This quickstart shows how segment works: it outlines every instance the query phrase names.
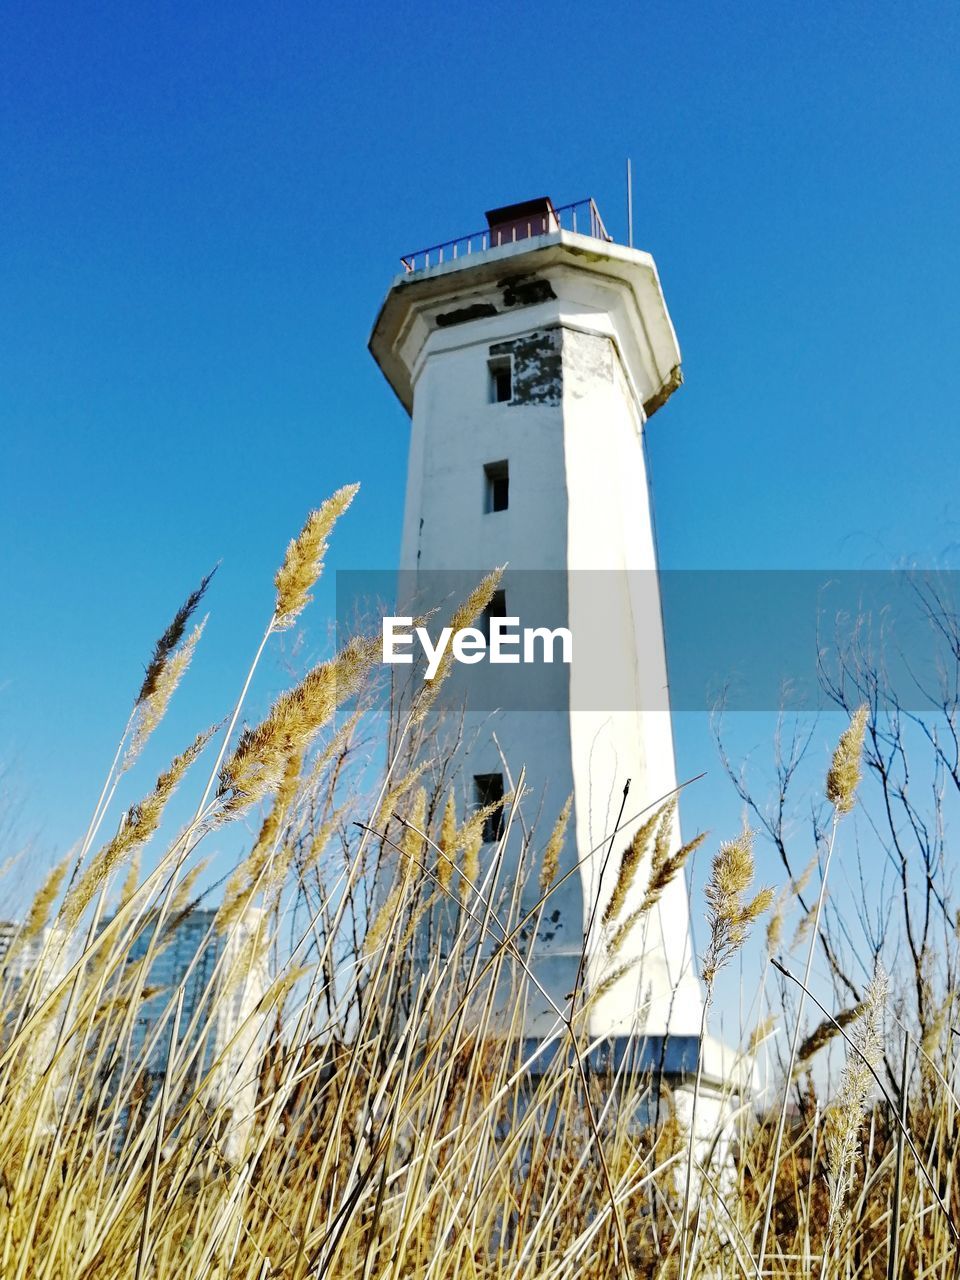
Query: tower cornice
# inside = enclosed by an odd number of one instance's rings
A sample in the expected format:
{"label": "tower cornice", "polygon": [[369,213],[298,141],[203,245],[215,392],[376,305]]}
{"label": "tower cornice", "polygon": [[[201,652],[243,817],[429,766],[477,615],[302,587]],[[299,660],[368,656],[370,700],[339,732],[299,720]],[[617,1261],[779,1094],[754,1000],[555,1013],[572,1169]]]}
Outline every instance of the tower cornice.
{"label": "tower cornice", "polygon": [[[634,376],[646,418],[658,409],[681,383],[680,352],[653,258],[648,253],[563,229],[397,276],[379,312],[368,344],[372,354],[408,413],[412,412],[414,383],[421,356],[432,334],[504,316],[516,319],[530,308],[532,324],[540,323],[534,316],[549,299],[562,311],[564,304],[590,306],[586,290],[599,286],[619,299],[615,309],[605,300],[602,311],[617,314],[619,346],[633,352],[636,364]],[[549,293],[537,288],[537,281],[552,286]]]}

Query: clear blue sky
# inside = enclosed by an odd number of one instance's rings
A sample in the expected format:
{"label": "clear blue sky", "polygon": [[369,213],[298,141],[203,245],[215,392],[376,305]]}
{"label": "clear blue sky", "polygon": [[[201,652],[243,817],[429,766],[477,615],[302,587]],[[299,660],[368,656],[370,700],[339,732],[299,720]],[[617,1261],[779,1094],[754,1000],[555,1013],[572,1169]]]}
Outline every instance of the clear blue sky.
{"label": "clear blue sky", "polygon": [[[363,492],[335,539],[336,564],[381,568],[397,559],[407,436],[405,417],[366,351],[369,329],[402,252],[482,226],[484,208],[547,192],[559,203],[593,194],[614,235],[625,237],[624,157],[634,158],[636,242],[656,255],[685,358],[686,385],[649,428],[662,563],[670,567],[882,567],[904,559],[956,562],[960,307],[957,152],[959,11],[951,3],[549,4],[418,5],[34,3],[0,16],[4,68],[0,82],[0,402],[4,627],[0,631],[0,746],[43,854],[62,851],[84,824],[154,639],[191,585],[220,558],[208,632],[173,726],[160,734],[155,763],[224,710],[271,608],[273,569],[304,514],[339,484],[359,479]],[[323,610],[310,614],[306,651],[325,642]],[[709,765],[681,741],[681,774]],[[282,673],[275,653],[265,683]]]}

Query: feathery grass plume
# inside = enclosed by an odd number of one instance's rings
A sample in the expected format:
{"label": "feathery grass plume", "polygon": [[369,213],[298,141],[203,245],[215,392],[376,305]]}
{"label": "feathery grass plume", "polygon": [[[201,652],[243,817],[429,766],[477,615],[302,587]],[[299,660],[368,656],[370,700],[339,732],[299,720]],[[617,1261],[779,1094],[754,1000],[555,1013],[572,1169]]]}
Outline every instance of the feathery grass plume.
{"label": "feathery grass plume", "polygon": [[856,711],[838,743],[826,780],[826,795],[835,808],[820,878],[820,886],[815,906],[800,922],[795,943],[806,933],[810,934],[800,996],[798,1001],[784,1088],[775,1138],[759,1245],[757,1251],[757,1265],[761,1271],[765,1263],[767,1244],[772,1223],[778,1171],[786,1124],[789,1096],[800,1039],[805,998],[808,988],[826,895],[828,878],[841,816],[853,808],[860,779],[860,767],[868,708],[863,704]]}
{"label": "feathery grass plume", "polygon": [[163,937],[169,936],[173,940],[178,926],[186,916],[195,910],[198,904],[194,894],[195,886],[209,864],[209,859],[201,859],[188,869],[179,883],[171,900],[168,918],[163,931]]}
{"label": "feathery grass plume", "polygon": [[222,930],[229,928],[242,914],[262,885],[264,871],[274,851],[281,826],[298,793],[304,756],[294,749],[286,760],[284,772],[271,808],[263,820],[258,836],[251,850],[231,875],[227,883],[222,903],[217,913],[217,927]]}
{"label": "feathery grass plume", "polygon": [[291,866],[295,864],[298,882],[302,884],[307,873],[317,865],[334,835],[341,830],[350,806],[346,803],[337,807],[322,824],[310,833],[309,845],[305,850],[295,841],[288,837],[282,844],[267,871],[262,883],[265,907],[268,913],[279,906],[287,874]]}
{"label": "feathery grass plume", "polygon": [[818,851],[815,849],[799,876],[793,882],[793,890],[795,895],[799,895],[804,892],[818,864]]}
{"label": "feathery grass plume", "polygon": [[463,825],[458,833],[457,842],[464,854],[460,890],[461,900],[466,901],[479,880],[480,866],[479,854],[484,842],[484,827],[487,819],[514,801],[515,793],[510,791],[501,798],[475,810]]}
{"label": "feathery grass plume", "polygon": [[854,807],[857,789],[861,779],[861,763],[868,712],[868,707],[865,702],[855,711],[847,728],[841,736],[834,754],[826,779],[826,795],[838,814],[847,814]]}
{"label": "feathery grass plume", "polygon": [[406,955],[411,942],[420,923],[431,908],[432,900],[429,895],[421,895],[410,912],[403,934],[400,939],[398,950],[400,955]]}
{"label": "feathery grass plume", "polygon": [[216,570],[216,568],[204,577],[199,585],[187,598],[177,612],[167,629],[156,643],[152,657],[146,669],[144,679],[136,700],[137,707],[149,700],[156,692],[158,684],[171,657],[183,638],[189,621],[202,599]]}
{"label": "feathery grass plume", "polygon": [[480,876],[480,860],[479,856],[483,841],[482,826],[471,828],[463,843],[463,852],[462,875],[460,885],[460,894],[462,902],[467,902],[470,896],[474,892]]}
{"label": "feathery grass plume", "polygon": [[134,851],[129,863],[127,874],[121,887],[118,902],[118,910],[127,905],[133,897],[139,885],[141,864],[141,853],[139,849]]}
{"label": "feathery grass plume", "polygon": [[294,807],[300,787],[304,760],[302,752],[295,751],[288,757],[284,773],[270,809],[263,821],[257,842],[261,849],[268,849],[274,845],[284,824]]}
{"label": "feathery grass plume", "polygon": [[637,956],[621,964],[607,973],[590,993],[590,999],[591,1003],[600,999],[608,992],[623,978],[632,970],[638,967],[641,962],[641,957]]}
{"label": "feathery grass plume", "polygon": [[425,788],[420,785],[414,794],[408,819],[404,825],[400,846],[402,859],[409,867],[411,871],[422,866],[424,862],[424,838],[422,834],[425,830],[427,799]]}
{"label": "feathery grass plume", "polygon": [[166,805],[189,768],[203,749],[212,734],[212,729],[199,733],[190,746],[173,760],[167,770],[159,776],[152,792],[128,810],[117,834],[99,852],[67,895],[62,908],[62,916],[68,930],[76,925],[98,888],[125,858],[146,843],[156,831]]}
{"label": "feathery grass plume", "polygon": [[605,925],[609,924],[617,915],[622,908],[636,875],[638,868],[655,833],[658,825],[670,802],[655,811],[636,831],[622,854],[616,883],[604,910],[602,920]]}
{"label": "feathery grass plume", "polygon": [[[465,600],[456,608],[448,624],[454,634],[472,625],[490,602],[503,576],[504,568],[496,568],[484,577]],[[425,684],[423,691],[419,694],[411,717],[411,724],[421,723],[434,704],[444,681],[448,675],[454,660],[452,646],[448,646],[431,681]]]}
{"label": "feathery grass plume", "polygon": [[498,567],[486,575],[470,594],[455,610],[451,617],[449,625],[454,633],[468,627],[475,622],[489,603],[500,583],[504,571],[503,567]]}
{"label": "feathery grass plume", "polygon": [[[687,1280],[686,1263],[690,1230],[690,1209],[692,1189],[697,1110],[704,1067],[704,1044],[716,977],[719,971],[745,942],[751,925],[773,902],[773,890],[765,887],[745,902],[744,896],[751,886],[754,874],[753,833],[745,828],[738,838],[722,845],[713,859],[710,878],[704,892],[708,906],[707,918],[710,928],[710,939],[704,959],[702,975],[705,987],[705,997],[702,1009],[697,1065],[691,1109],[680,1235],[680,1257],[678,1274],[681,1280]],[[694,1230],[694,1241],[699,1227],[699,1215]]]}
{"label": "feathery grass plume", "polygon": [[456,852],[457,824],[456,819],[456,806],[452,790],[448,795],[442,818],[438,844],[439,854],[436,873],[438,882],[443,891],[448,891],[451,885],[454,866],[453,860]]}
{"label": "feathery grass plume", "polygon": [[799,1074],[801,1067],[842,1032],[841,1031],[861,1017],[866,1011],[867,1006],[865,1000],[855,1005],[841,1011],[833,1018],[825,1018],[801,1044],[798,1050],[794,1074]]}
{"label": "feathery grass plume", "polygon": [[792,890],[788,883],[775,898],[767,926],[765,943],[767,952],[771,955],[777,950],[782,939],[783,929],[787,906]]}
{"label": "feathery grass plume", "polygon": [[817,906],[815,904],[801,915],[790,943],[790,951],[798,947],[810,934],[817,916]]}
{"label": "feathery grass plume", "polygon": [[405,885],[405,877],[399,874],[369,927],[363,942],[362,953],[364,961],[368,962],[380,947],[393,923]]}
{"label": "feathery grass plume", "polygon": [[171,653],[157,671],[152,681],[149,693],[138,701],[130,745],[124,758],[123,769],[127,770],[138,756],[149,738],[163,718],[173,695],[189,666],[206,624],[205,619],[196,626],[188,637]]}
{"label": "feathery grass plume", "polygon": [[632,930],[652,909],[659,901],[667,887],[682,870],[689,857],[704,841],[707,833],[699,834],[670,857],[663,861],[651,878],[639,907],[622,920],[611,937],[608,947],[609,954],[615,954],[623,946]]}
{"label": "feathery grass plume", "polygon": [[920,953],[920,990],[918,994],[918,1004],[924,1010],[919,1041],[919,1053],[917,1062],[923,1087],[930,1087],[935,1093],[937,1086],[936,1080],[937,1072],[935,1063],[942,1036],[947,1029],[956,994],[955,990],[947,988],[942,999],[938,998],[936,984],[936,957],[929,944],[923,944]]}
{"label": "feathery grass plume", "polygon": [[933,1007],[933,1012],[928,1017],[920,1039],[920,1052],[921,1071],[925,1068],[927,1062],[935,1057],[941,1038],[948,1025],[950,1012],[955,994],[948,991],[944,999],[935,1003]]}
{"label": "feathery grass plume", "polygon": [[641,914],[646,914],[659,900],[666,888],[683,868],[687,860],[700,846],[707,837],[707,832],[702,832],[680,848],[677,853],[654,864],[654,870],[640,907]]}
{"label": "feathery grass plume", "polygon": [[426,771],[430,762],[425,760],[419,762],[412,768],[406,771],[402,777],[386,792],[372,825],[374,830],[380,833],[386,832],[391,820],[396,812],[400,801],[417,783]]}
{"label": "feathery grass plume", "polygon": [[409,858],[401,857],[398,861],[397,873],[390,889],[372,920],[368,924],[367,930],[361,946],[361,956],[364,962],[368,963],[393,929],[399,917],[403,898],[412,879],[413,864]]}
{"label": "feathery grass plume", "polygon": [[558,873],[560,855],[565,837],[571,811],[573,797],[572,793],[567,799],[555,824],[544,850],[539,881],[539,889],[541,896],[547,893]]}
{"label": "feathery grass plume", "polygon": [[636,909],[623,919],[614,932],[608,944],[608,952],[613,956],[622,948],[631,932],[646,914],[645,910],[641,907]]}
{"label": "feathery grass plume", "polygon": [[17,948],[41,934],[48,924],[51,908],[60,891],[72,855],[72,851],[59,863],[51,871],[31,903],[29,911],[15,942]]}
{"label": "feathery grass plume", "polygon": [[[797,898],[803,893],[818,862],[818,855],[816,849],[800,875],[785,885],[777,896],[767,927],[766,940],[767,954],[772,955],[779,947],[782,939],[788,904],[792,897]],[[799,944],[807,934],[813,921],[813,912],[805,912],[798,924],[790,945],[791,950]]]}
{"label": "feathery grass plume", "polygon": [[754,1055],[758,1049],[768,1038],[775,1028],[777,1019],[774,1014],[770,1014],[758,1022],[752,1032],[748,1042],[747,1052],[748,1056]]}
{"label": "feathery grass plume", "polygon": [[858,1052],[849,1050],[836,1098],[825,1114],[825,1137],[830,1195],[830,1205],[827,1232],[828,1240],[834,1236],[845,1216],[847,1196],[850,1188],[858,1140],[868,1098],[874,1082],[869,1067],[875,1067],[882,1057],[884,1012],[888,989],[888,979],[879,961],[865,995],[862,1018],[849,1037]]}
{"label": "feathery grass plume", "polygon": [[661,816],[657,829],[651,862],[651,866],[653,871],[663,866],[669,855],[669,849],[673,832],[673,823],[677,806],[677,799],[674,794],[664,805],[661,810]]}
{"label": "feathery grass plume", "polygon": [[234,817],[280,786],[292,755],[304,753],[324,723],[329,720],[338,705],[358,690],[363,677],[379,654],[379,644],[370,639],[354,636],[335,657],[314,667],[295,688],[280,695],[263,721],[258,725],[243,731],[233,752],[221,768],[217,795],[221,801],[220,822]]}
{"label": "feathery grass plume", "polygon": [[[257,1001],[256,1008],[258,1014],[262,1014],[275,1006],[279,1015],[288,995],[304,977],[311,973],[310,965],[302,965],[291,965],[272,979],[266,989]],[[268,949],[272,940],[268,933],[261,951],[260,960]]]}
{"label": "feathery grass plume", "polygon": [[317,509],[310,513],[299,535],[289,543],[284,560],[275,577],[277,597],[274,615],[274,628],[278,630],[289,628],[312,598],[309,593],[321,574],[329,536],[336,522],[349,506],[359,489],[359,485],[354,484],[341,487]]}
{"label": "feathery grass plume", "polygon": [[704,892],[708,906],[707,916],[710,929],[710,939],[703,967],[703,980],[708,989],[712,989],[717,973],[745,941],[751,925],[773,902],[773,890],[765,887],[748,901],[744,902],[744,895],[751,885],[754,873],[753,833],[745,828],[739,837],[721,846],[713,861],[710,878]]}

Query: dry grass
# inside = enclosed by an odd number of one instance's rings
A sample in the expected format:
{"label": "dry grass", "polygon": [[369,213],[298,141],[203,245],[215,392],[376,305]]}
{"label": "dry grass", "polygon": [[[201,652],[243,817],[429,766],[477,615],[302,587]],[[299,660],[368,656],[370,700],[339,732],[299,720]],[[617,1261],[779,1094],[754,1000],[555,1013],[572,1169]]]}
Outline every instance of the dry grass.
{"label": "dry grass", "polygon": [[[522,1008],[537,984],[530,962],[557,880],[569,804],[543,839],[523,821],[522,778],[506,804],[502,839],[481,855],[482,818],[457,807],[450,760],[418,765],[427,715],[416,705],[390,731],[390,756],[377,793],[364,799],[351,761],[363,731],[362,706],[338,726],[334,711],[360,695],[373,650],[357,640],[282,696],[258,725],[238,730],[254,670],[272,633],[290,625],[308,601],[333,523],[354,492],[343,489],[295,538],[277,578],[278,604],[216,746],[202,734],[160,777],[109,839],[101,836],[118,778],[164,711],[200,636],[187,627],[208,583],[192,594],[158,645],[73,868],[59,867],[41,890],[4,963],[0,1063],[0,1275],[4,1280],[315,1277],[677,1277],[769,1276],[950,1277],[957,1271],[956,994],[946,993],[937,1026],[920,1044],[893,1032],[895,1006],[879,974],[862,1002],[823,1022],[790,1061],[783,1093],[735,1107],[711,1160],[709,1140],[692,1141],[669,1090],[647,1074],[591,1068],[585,1058],[589,992],[558,1011],[553,1052],[528,1062],[520,1034]],[[205,841],[259,805],[260,829],[210,925],[208,957],[172,990],[155,985],[192,895]],[[752,849],[745,834],[717,854],[709,892],[709,986],[771,900],[752,891]],[[624,864],[623,877],[651,876],[648,910],[688,854],[668,856],[672,804],[652,814]],[[831,769],[828,793],[838,816],[854,806],[864,725],[856,716]],[[139,851],[156,832],[175,785],[198,795],[194,818],[140,870]],[[841,1037],[849,1056],[833,1100],[817,1095],[809,1063]],[[524,915],[515,881],[503,875],[506,851],[541,896]],[[472,618],[497,584],[493,575],[460,611]],[[794,1048],[805,1022],[794,1005]]]}

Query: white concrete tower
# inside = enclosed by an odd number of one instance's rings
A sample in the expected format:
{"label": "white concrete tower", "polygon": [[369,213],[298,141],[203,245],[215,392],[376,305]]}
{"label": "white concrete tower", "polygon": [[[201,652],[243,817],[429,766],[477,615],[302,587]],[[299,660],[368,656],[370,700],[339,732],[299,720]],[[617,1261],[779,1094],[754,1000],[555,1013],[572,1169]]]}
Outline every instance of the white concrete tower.
{"label": "white concrete tower", "polygon": [[[573,984],[585,930],[589,925],[587,981],[594,988],[626,963],[626,969],[593,1006],[590,1031],[598,1037],[667,1036],[676,1044],[698,1034],[702,999],[695,968],[684,877],[675,878],[653,911],[632,929],[616,957],[610,954],[611,936],[643,899],[650,867],[642,864],[622,908],[604,924],[604,908],[617,880],[621,855],[643,818],[637,817],[617,836],[602,880],[600,872],[628,777],[627,818],[676,788],[654,536],[642,437],[646,422],[681,383],[679,349],[651,255],[612,243],[591,200],[558,210],[544,198],[488,213],[488,230],[409,257],[380,310],[369,348],[412,419],[401,566],[413,574],[465,571],[464,583],[497,565],[507,564],[499,610],[526,625],[568,626],[575,654],[571,667],[470,667],[466,690],[476,735],[466,763],[480,797],[495,793],[506,760],[514,777],[522,765],[543,815],[540,848],[568,794],[574,797],[562,872],[595,851],[555,896],[536,952],[538,979],[561,1006]],[[543,1002],[526,1010],[526,1033],[536,1038],[555,1025],[554,1013]],[[677,822],[671,848],[680,846]]]}

